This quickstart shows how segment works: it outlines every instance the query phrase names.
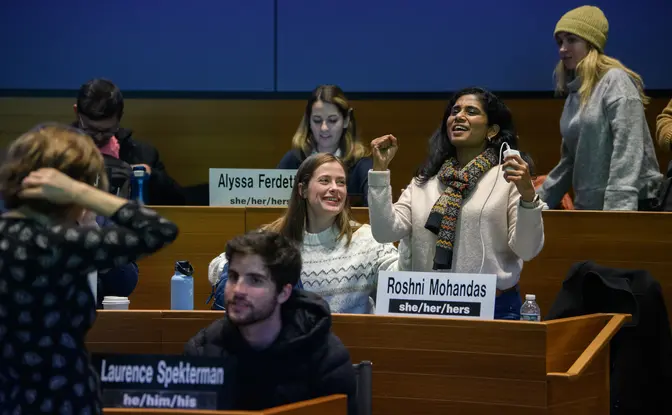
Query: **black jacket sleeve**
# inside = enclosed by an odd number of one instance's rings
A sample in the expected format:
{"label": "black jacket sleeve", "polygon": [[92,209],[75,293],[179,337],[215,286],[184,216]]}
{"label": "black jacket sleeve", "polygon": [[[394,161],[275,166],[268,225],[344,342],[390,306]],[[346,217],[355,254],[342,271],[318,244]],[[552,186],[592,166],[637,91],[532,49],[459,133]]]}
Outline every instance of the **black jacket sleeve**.
{"label": "black jacket sleeve", "polygon": [[363,199],[361,205],[352,205],[359,207],[368,207],[368,173],[373,167],[373,160],[369,157],[363,157],[348,171],[348,194],[360,195]]}
{"label": "black jacket sleeve", "polygon": [[224,318],[220,318],[201,330],[186,343],[184,349],[184,354],[188,356],[221,357],[227,355],[223,345],[223,339],[227,330]]}
{"label": "black jacket sleeve", "polygon": [[59,261],[64,262],[66,272],[76,271],[80,273],[119,267],[149,255],[172,243],[178,236],[179,231],[176,225],[149,209],[140,206],[133,202],[127,202],[109,218],[119,226],[98,228],[94,227],[74,227],[58,225],[50,227],[51,234],[59,238],[58,247],[54,248],[58,252],[67,252],[71,255],[58,255]]}
{"label": "black jacket sleeve", "polygon": [[302,161],[300,155],[300,153],[296,150],[289,150],[282,158],[278,164],[276,168],[279,169],[298,169]]}
{"label": "black jacket sleeve", "polygon": [[327,396],[337,394],[346,394],[348,397],[348,415],[357,415],[357,383],[355,371],[348,351],[339,339],[335,335],[330,334],[326,355],[321,364],[314,392],[315,397]]}
{"label": "black jacket sleeve", "polygon": [[183,191],[180,185],[173,179],[169,176],[156,148],[148,143],[134,139],[131,135],[132,130],[124,130],[122,136],[126,137],[121,139],[120,159],[132,165],[139,164],[147,164],[151,169],[151,174],[144,192],[145,199],[145,203],[149,205],[186,205],[186,199]]}
{"label": "black jacket sleeve", "polygon": [[160,159],[158,151],[152,147],[153,157],[150,158],[151,163],[147,163],[152,169],[148,183],[147,196],[147,204],[152,205],[185,205],[186,201],[181,187],[174,179],[169,176],[163,163]]}
{"label": "black jacket sleeve", "polygon": [[189,339],[185,345],[184,350],[184,355],[189,356],[203,356],[203,351],[206,340],[206,332],[207,328],[203,328],[205,329],[200,330],[196,335]]}

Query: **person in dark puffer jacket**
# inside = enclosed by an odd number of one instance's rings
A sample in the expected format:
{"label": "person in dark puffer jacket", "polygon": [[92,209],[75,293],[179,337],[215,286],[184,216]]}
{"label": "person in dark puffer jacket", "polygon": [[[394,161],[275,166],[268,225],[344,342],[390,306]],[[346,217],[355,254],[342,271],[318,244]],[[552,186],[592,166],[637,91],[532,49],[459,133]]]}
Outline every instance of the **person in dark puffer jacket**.
{"label": "person in dark puffer jacket", "polygon": [[110,80],[99,78],[88,80],[78,91],[77,102],[73,107],[76,118],[72,126],[80,129],[89,135],[104,154],[108,154],[133,166],[144,166],[149,176],[147,185],[144,189],[144,202],[148,205],[185,205],[186,201],[182,187],[169,175],[165,166],[159,156],[158,150],[150,143],[137,140],[133,135],[133,130],[120,127],[124,111],[124,100],[120,89]]}
{"label": "person in dark puffer jacket", "polygon": [[229,267],[225,290],[226,314],[191,338],[185,346],[185,354],[189,356],[219,357],[225,359],[224,365],[234,368],[227,394],[233,397],[226,410],[259,410],[335,394],[348,395],[348,414],[356,415],[356,377],[348,351],[342,343],[331,331],[331,313],[327,302],[316,294],[299,289],[293,289],[300,277],[302,262],[299,249],[282,235],[267,231],[253,231],[233,239],[227,244],[226,253]]}

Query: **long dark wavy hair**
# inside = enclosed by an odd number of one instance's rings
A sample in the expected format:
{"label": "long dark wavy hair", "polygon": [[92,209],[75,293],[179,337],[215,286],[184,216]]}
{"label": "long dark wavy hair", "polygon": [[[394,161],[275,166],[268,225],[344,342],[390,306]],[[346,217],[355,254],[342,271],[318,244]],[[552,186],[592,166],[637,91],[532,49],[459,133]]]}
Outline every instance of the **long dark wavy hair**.
{"label": "long dark wavy hair", "polygon": [[449,140],[447,128],[447,120],[451,113],[453,107],[459,98],[465,95],[473,95],[477,97],[487,115],[488,126],[499,125],[499,133],[489,141],[486,140],[486,148],[493,148],[499,151],[501,145],[505,142],[513,149],[518,149],[518,142],[517,133],[513,121],[512,113],[502,100],[492,93],[482,88],[470,87],[456,92],[449,101],[445,110],[440,128],[433,135],[429,140],[428,156],[422,165],[417,171],[414,179],[417,185],[422,185],[438,173],[446,160],[457,155],[457,149]]}

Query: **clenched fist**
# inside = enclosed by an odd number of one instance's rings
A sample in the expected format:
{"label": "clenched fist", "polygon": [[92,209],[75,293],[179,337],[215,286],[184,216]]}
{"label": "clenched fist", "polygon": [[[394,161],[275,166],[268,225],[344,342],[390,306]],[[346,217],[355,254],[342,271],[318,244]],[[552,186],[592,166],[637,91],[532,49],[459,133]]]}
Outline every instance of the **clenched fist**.
{"label": "clenched fist", "polygon": [[383,171],[387,170],[390,163],[394,157],[398,149],[397,138],[389,134],[374,139],[371,143],[373,158],[373,171]]}

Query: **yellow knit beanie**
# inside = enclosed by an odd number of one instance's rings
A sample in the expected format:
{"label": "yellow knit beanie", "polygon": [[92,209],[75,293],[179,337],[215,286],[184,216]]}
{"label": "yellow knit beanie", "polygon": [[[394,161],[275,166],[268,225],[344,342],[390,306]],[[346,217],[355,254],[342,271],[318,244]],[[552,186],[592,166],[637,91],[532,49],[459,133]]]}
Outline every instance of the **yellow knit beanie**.
{"label": "yellow knit beanie", "polygon": [[601,9],[594,6],[581,6],[570,11],[563,15],[557,24],[554,33],[554,37],[559,32],[567,32],[579,36],[594,46],[601,52],[603,52],[607,40],[609,27],[608,21]]}

